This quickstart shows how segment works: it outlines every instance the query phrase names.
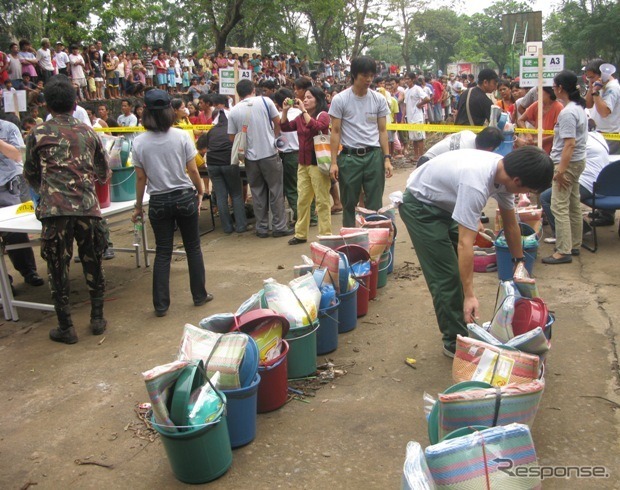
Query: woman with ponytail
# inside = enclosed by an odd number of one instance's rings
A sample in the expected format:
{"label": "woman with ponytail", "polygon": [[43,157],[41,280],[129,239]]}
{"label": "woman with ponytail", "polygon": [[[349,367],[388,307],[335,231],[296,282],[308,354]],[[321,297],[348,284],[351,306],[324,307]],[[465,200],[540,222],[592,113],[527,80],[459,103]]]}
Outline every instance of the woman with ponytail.
{"label": "woman with ponytail", "polygon": [[588,133],[587,118],[585,112],[585,101],[581,96],[577,87],[577,77],[573,72],[565,70],[554,76],[553,89],[558,100],[564,104],[564,108],[560,113],[556,124],[552,150],[550,155],[555,167],[552,186],[551,209],[556,221],[556,252],[550,256],[543,258],[542,262],[548,264],[571,263],[573,255],[579,255],[582,241],[583,222],[580,208],[579,177],[585,168],[586,148]]}

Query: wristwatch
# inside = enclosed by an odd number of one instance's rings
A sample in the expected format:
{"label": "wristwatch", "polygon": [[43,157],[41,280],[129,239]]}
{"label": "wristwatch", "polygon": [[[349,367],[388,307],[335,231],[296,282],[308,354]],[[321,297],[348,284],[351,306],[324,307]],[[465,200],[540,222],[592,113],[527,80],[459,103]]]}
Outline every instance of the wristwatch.
{"label": "wristwatch", "polygon": [[520,262],[524,262],[524,257],[519,257],[521,258],[512,258],[511,260],[513,264],[518,264]]}
{"label": "wristwatch", "polygon": [[600,95],[598,91],[596,92],[592,92],[591,96],[592,94],[593,98],[594,96],[598,96]]}
{"label": "wristwatch", "polygon": [[391,161],[392,157],[392,156],[388,154],[385,154],[384,156],[384,160],[386,159],[390,159]]}

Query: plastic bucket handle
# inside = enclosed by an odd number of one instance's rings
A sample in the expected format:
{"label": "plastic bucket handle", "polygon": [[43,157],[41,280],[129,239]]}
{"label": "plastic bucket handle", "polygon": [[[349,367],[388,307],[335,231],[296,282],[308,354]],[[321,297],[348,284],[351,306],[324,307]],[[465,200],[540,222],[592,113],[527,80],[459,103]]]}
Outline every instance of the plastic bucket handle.
{"label": "plastic bucket handle", "polygon": [[[379,273],[388,269],[392,263],[393,256],[390,249],[387,250],[387,251],[389,259],[388,261],[388,265],[384,268],[382,269],[378,269]],[[380,264],[380,261],[379,262]]]}
{"label": "plastic bucket handle", "polygon": [[320,325],[320,322],[317,322],[317,326],[314,329],[307,333],[297,337],[291,338],[290,337],[287,339],[289,342],[294,341],[296,341],[304,338],[316,332],[318,329]]}
{"label": "plastic bucket handle", "polygon": [[[111,186],[114,187],[121,185],[128,181],[132,178],[136,171],[134,169],[125,180],[115,183],[117,184],[110,183]],[[126,168],[128,167],[124,167],[122,168]]]}

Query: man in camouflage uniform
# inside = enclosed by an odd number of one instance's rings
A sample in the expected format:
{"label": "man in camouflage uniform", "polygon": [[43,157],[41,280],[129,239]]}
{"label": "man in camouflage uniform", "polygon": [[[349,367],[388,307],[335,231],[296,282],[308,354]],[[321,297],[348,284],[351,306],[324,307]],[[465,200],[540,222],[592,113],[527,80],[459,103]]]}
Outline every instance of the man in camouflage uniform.
{"label": "man in camouflage uniform", "polygon": [[50,287],[59,324],[57,328],[50,330],[50,338],[54,341],[70,344],[76,343],[78,338],[71,320],[69,298],[70,287],[68,274],[73,250],[73,239],[76,241],[91,299],[91,316],[90,327],[94,336],[104,333],[107,323],[103,316],[105,282],[102,264],[102,255],[106,245],[99,204],[95,189],[95,180],[105,182],[111,174],[105,153],[100,140],[91,128],[71,116],[76,104],[76,93],[67,76],[59,75],[52,78],[46,85],[44,93],[46,104],[54,118],[33,129],[27,139],[26,160],[24,166],[24,176],[31,186],[41,197],[35,215],[42,222],[41,255],[47,263]]}

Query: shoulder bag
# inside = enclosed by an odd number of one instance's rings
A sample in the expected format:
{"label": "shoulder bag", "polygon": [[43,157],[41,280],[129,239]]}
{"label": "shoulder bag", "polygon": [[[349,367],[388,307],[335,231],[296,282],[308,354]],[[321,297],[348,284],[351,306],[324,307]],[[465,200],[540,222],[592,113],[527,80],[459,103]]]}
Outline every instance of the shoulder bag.
{"label": "shoulder bag", "polygon": [[[328,130],[327,134],[320,133],[313,137],[314,148],[317,162],[317,166],[322,173],[328,175],[330,174],[331,160],[331,156],[330,135]],[[320,115],[321,113],[317,116],[317,120]]]}
{"label": "shoulder bag", "polygon": [[235,135],[231,155],[231,165],[239,165],[245,163],[245,154],[247,146],[247,129],[250,116],[251,112],[251,102],[249,102],[244,121],[241,131]]}

